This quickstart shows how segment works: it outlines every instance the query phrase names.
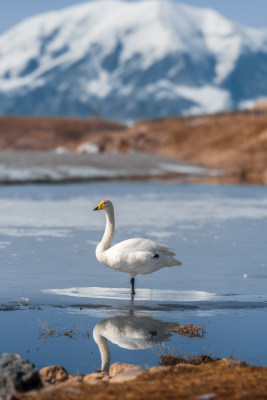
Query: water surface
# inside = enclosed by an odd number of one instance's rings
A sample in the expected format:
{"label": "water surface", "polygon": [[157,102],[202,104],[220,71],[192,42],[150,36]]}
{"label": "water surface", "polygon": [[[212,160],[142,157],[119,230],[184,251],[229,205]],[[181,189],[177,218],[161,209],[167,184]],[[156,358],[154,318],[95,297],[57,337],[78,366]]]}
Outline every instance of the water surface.
{"label": "water surface", "polygon": [[[0,186],[0,243],[1,265],[0,298],[0,352],[17,352],[33,361],[39,367],[50,364],[60,364],[73,373],[94,371],[101,365],[99,348],[93,337],[94,328],[100,338],[106,338],[111,352],[111,362],[121,361],[145,365],[157,364],[159,352],[171,350],[185,355],[209,353],[221,357],[232,355],[253,364],[267,365],[266,335],[267,331],[267,265],[266,254],[267,189],[263,187],[187,185],[154,183],[112,183],[97,184]],[[166,268],[150,275],[136,276],[136,297],[133,305],[130,301],[130,284],[128,275],[100,266],[95,257],[95,246],[102,236],[105,222],[104,212],[95,213],[91,210],[104,198],[110,198],[114,203],[116,219],[115,243],[130,237],[147,237],[172,246],[183,267]],[[169,324],[194,324],[205,327],[205,338],[189,338],[169,333]],[[53,327],[53,335],[48,334]],[[72,335],[64,335],[71,330]]]}

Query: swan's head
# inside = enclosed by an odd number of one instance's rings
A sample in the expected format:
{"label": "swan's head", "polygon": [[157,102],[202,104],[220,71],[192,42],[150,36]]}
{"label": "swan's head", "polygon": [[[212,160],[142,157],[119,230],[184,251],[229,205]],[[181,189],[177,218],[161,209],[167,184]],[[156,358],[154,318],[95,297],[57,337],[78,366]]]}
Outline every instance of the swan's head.
{"label": "swan's head", "polygon": [[102,210],[107,210],[112,208],[113,206],[111,201],[109,200],[104,200],[100,202],[97,207],[93,209],[93,211]]}

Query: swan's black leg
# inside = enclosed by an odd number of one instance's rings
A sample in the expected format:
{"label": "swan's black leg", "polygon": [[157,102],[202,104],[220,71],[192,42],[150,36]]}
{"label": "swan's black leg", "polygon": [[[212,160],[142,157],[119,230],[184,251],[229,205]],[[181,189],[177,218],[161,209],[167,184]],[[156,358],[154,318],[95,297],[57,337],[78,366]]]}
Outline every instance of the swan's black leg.
{"label": "swan's black leg", "polygon": [[135,281],[135,279],[133,278],[131,278],[131,295],[135,295],[134,285]]}

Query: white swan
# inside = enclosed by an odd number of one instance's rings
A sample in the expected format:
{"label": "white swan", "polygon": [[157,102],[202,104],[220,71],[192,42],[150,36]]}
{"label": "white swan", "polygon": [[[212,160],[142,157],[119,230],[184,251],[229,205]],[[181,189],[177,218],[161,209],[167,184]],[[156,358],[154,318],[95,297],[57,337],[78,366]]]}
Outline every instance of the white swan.
{"label": "white swan", "polygon": [[102,239],[96,249],[96,257],[100,263],[110,268],[130,274],[131,280],[131,294],[135,295],[134,286],[134,279],[136,274],[148,274],[158,270],[164,267],[180,266],[182,263],[174,258],[175,253],[167,246],[148,239],[138,238],[134,238],[123,241],[111,247],[110,246],[114,235],[115,227],[114,211],[112,202],[108,200],[102,200],[94,210],[104,210],[106,213],[106,228]]}
{"label": "white swan", "polygon": [[172,335],[171,329],[180,325],[174,322],[164,322],[157,319],[146,316],[136,316],[131,314],[129,315],[122,315],[103,320],[97,323],[93,331],[93,337],[99,348],[101,359],[101,369],[107,373],[109,371],[111,355],[109,345],[107,340],[117,345],[122,348],[133,350],[144,349],[150,348],[164,342],[169,341]]}

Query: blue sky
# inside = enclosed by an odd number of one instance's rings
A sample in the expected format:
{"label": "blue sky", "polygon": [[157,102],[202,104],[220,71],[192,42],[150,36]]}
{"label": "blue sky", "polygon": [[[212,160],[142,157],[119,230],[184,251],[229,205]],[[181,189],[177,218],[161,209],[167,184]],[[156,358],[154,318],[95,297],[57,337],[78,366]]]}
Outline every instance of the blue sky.
{"label": "blue sky", "polygon": [[[267,0],[184,0],[180,2],[201,7],[209,7],[216,10],[225,16],[235,21],[251,27],[262,28],[267,28]],[[86,2],[88,0],[44,0],[0,0],[0,34],[24,19],[31,16],[48,11],[63,8],[67,6],[74,5],[82,2]]]}

